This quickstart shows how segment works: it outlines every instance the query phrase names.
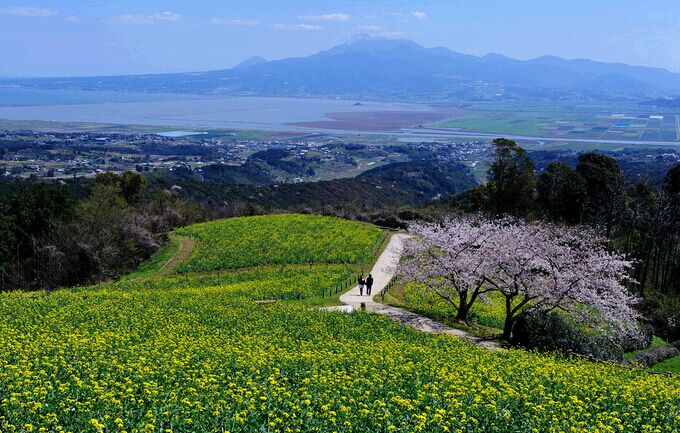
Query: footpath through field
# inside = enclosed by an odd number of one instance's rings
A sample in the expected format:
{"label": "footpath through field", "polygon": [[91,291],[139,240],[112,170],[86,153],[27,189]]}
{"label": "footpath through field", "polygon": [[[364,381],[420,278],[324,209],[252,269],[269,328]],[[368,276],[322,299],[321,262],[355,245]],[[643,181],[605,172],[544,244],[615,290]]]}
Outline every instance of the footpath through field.
{"label": "footpath through field", "polygon": [[195,245],[195,240],[189,237],[181,237],[177,239],[180,243],[180,247],[177,253],[160,268],[157,274],[159,276],[166,276],[173,272],[181,263],[185,261],[193,249]]}
{"label": "footpath through field", "polygon": [[357,285],[340,297],[340,301],[356,309],[362,309],[386,316],[397,322],[411,327],[423,332],[434,333],[445,333],[469,340],[481,347],[489,349],[498,349],[502,347],[496,342],[485,340],[458,329],[453,328],[431,319],[397,307],[387,305],[374,301],[373,297],[382,291],[395,275],[396,267],[403,251],[404,241],[410,237],[404,234],[395,234],[375,264],[371,272],[374,279],[374,283],[371,297],[365,294],[361,296]]}

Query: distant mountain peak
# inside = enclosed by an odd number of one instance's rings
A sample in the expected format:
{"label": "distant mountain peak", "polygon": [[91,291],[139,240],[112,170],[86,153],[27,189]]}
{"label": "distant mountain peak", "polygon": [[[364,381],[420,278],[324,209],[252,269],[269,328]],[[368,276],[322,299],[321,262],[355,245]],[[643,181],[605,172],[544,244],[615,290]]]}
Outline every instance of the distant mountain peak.
{"label": "distant mountain peak", "polygon": [[258,56],[254,56],[249,58],[234,66],[233,69],[240,69],[260,64],[268,62],[265,58]]}
{"label": "distant mountain peak", "polygon": [[482,58],[486,60],[501,61],[514,61],[514,59],[512,59],[504,55],[497,53],[492,52],[483,56]]}
{"label": "distant mountain peak", "polygon": [[120,91],[148,91],[191,93],[215,93],[245,95],[341,97],[351,99],[368,98],[434,100],[495,100],[501,98],[528,98],[551,99],[571,94],[591,97],[620,96],[650,99],[664,95],[680,96],[680,74],[656,68],[641,67],[579,59],[568,60],[553,56],[545,56],[530,60],[516,60],[493,52],[483,57],[456,52],[444,47],[426,48],[411,40],[380,37],[359,33],[343,44],[309,56],[268,61],[260,57],[250,58],[231,69],[196,73],[166,74],[159,76],[148,75],[127,77],[89,77],[52,80],[48,79],[0,80],[0,86],[14,85],[56,88],[60,87]]}
{"label": "distant mountain peak", "polygon": [[347,42],[320,53],[326,55],[334,55],[347,53],[364,52],[369,52],[374,53],[376,52],[409,49],[410,50],[425,50],[424,47],[408,39],[383,37],[366,34],[356,34],[350,38]]}
{"label": "distant mountain peak", "polygon": [[349,40],[345,41],[345,45],[350,45],[360,43],[367,41],[378,39],[381,39],[376,36],[364,33],[354,34]]}

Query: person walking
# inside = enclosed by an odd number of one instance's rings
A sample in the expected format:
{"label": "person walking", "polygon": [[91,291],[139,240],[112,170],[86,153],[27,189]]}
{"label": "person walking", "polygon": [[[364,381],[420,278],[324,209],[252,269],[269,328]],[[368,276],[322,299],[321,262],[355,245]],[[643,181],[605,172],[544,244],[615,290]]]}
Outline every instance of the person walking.
{"label": "person walking", "polygon": [[361,275],[358,280],[358,284],[360,293],[360,296],[363,296],[363,294],[365,282],[363,275]]}
{"label": "person walking", "polygon": [[369,274],[365,282],[366,286],[367,295],[370,296],[372,293],[373,279],[372,274]]}

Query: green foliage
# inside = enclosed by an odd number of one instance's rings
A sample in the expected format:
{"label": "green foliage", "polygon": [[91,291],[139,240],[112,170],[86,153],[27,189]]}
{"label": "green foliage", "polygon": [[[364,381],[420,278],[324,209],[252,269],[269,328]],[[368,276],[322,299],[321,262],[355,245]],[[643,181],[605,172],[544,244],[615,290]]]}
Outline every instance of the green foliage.
{"label": "green foliage", "polygon": [[680,197],[680,163],[669,170],[668,171],[664,178],[664,189],[666,193],[672,196]]}
{"label": "green foliage", "polygon": [[558,313],[526,313],[520,316],[514,325],[511,343],[530,349],[535,349],[543,351],[561,351],[583,355],[599,359],[619,361],[623,360],[624,350],[620,342],[600,334],[589,333]]}
{"label": "green foliage", "polygon": [[674,357],[658,363],[651,367],[652,370],[661,373],[665,373],[680,374],[680,355]]}
{"label": "green foliage", "polygon": [[121,194],[127,202],[133,204],[139,202],[146,192],[147,184],[146,178],[141,174],[130,171],[127,171],[122,174],[120,184]]}
{"label": "green foliage", "polygon": [[[256,186],[251,184],[263,182],[257,175],[262,176],[262,172],[258,171],[249,177],[242,173],[237,176],[231,173],[232,169],[227,166],[219,166],[207,169],[206,177],[215,171],[229,171],[220,184],[210,182],[210,178],[205,182],[178,179],[164,175],[150,175],[149,180],[151,187],[168,189],[176,184],[182,187],[184,196],[213,207],[223,206],[224,202],[235,203],[267,210],[271,209],[320,212],[329,209],[339,209],[358,210],[363,214],[391,206],[419,205],[430,202],[437,197],[451,196],[467,190],[475,186],[476,182],[469,169],[457,163],[433,161],[412,161],[401,163],[394,163],[369,170],[356,177],[337,179],[326,181],[269,185],[271,180],[265,182],[267,185]],[[234,185],[236,182],[247,185]]]}
{"label": "green foliage", "polygon": [[121,197],[129,204],[135,204],[139,202],[146,192],[147,186],[147,181],[145,177],[137,172],[127,171],[120,175],[109,172],[101,173],[97,174],[95,178],[96,184],[108,186],[114,188]]}
{"label": "green foliage", "polygon": [[189,259],[178,268],[179,273],[237,268],[269,264],[336,263],[369,263],[373,261],[373,255],[381,238],[381,230],[369,224],[353,222],[331,217],[307,215],[288,214],[235,218],[197,225],[178,230],[177,235],[195,238],[197,244]]}
{"label": "green foliage", "polygon": [[12,192],[0,197],[0,290],[9,289],[17,282],[28,286],[51,281],[54,270],[48,269],[53,250],[43,247],[51,240],[54,230],[70,220],[74,214],[74,203],[68,190],[62,187],[44,184],[25,184],[19,186]]}
{"label": "green foliage", "polygon": [[493,141],[495,148],[495,158],[489,171],[490,206],[498,214],[510,214],[518,216],[526,215],[532,210],[535,183],[533,162],[525,150],[511,140],[500,138]]}
{"label": "green foliage", "polygon": [[581,175],[567,164],[563,163],[551,163],[539,177],[537,184],[539,202],[549,218],[553,221],[561,221],[572,224],[580,222],[582,211],[586,197],[585,182]]}
{"label": "green foliage", "polygon": [[615,159],[599,153],[592,152],[583,154],[578,157],[579,162],[576,169],[584,181],[587,194],[587,198],[584,208],[585,217],[587,222],[604,223],[608,238],[615,221],[619,218],[622,211],[624,186],[622,173]]}

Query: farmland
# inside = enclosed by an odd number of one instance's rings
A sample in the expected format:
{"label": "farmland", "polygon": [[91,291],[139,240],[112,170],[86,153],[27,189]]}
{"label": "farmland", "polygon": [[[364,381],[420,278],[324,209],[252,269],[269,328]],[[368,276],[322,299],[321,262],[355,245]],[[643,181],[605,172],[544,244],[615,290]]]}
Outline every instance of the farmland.
{"label": "farmland", "polygon": [[562,138],[581,138],[611,140],[630,140],[671,142],[680,139],[680,131],[678,127],[678,115],[665,113],[627,113],[568,111],[553,112],[545,111],[472,111],[467,115],[434,124],[439,127],[450,128],[459,128],[466,131],[505,134],[514,134],[539,137]]}
{"label": "farmland", "polygon": [[330,263],[369,263],[381,237],[381,231],[372,225],[352,223],[335,218],[318,216],[288,215],[229,219],[214,223],[201,224],[177,231],[179,235],[195,238],[199,242],[196,251],[179,269],[180,273],[273,264]]}
{"label": "farmland", "polygon": [[[306,302],[350,275],[352,266],[371,261],[373,245],[379,243],[381,232],[372,226],[321,217],[296,215],[236,219],[189,227],[177,234],[196,238],[198,248],[178,274],[163,278],[143,277],[89,287],[58,290],[50,294],[1,294],[0,304],[0,431],[145,432],[254,432],[474,431],[495,432],[607,432],[611,431],[674,432],[680,427],[680,379],[644,371],[516,350],[486,351],[450,336],[422,334],[374,314],[328,312],[310,308]],[[265,299],[277,302],[255,303]]]}

